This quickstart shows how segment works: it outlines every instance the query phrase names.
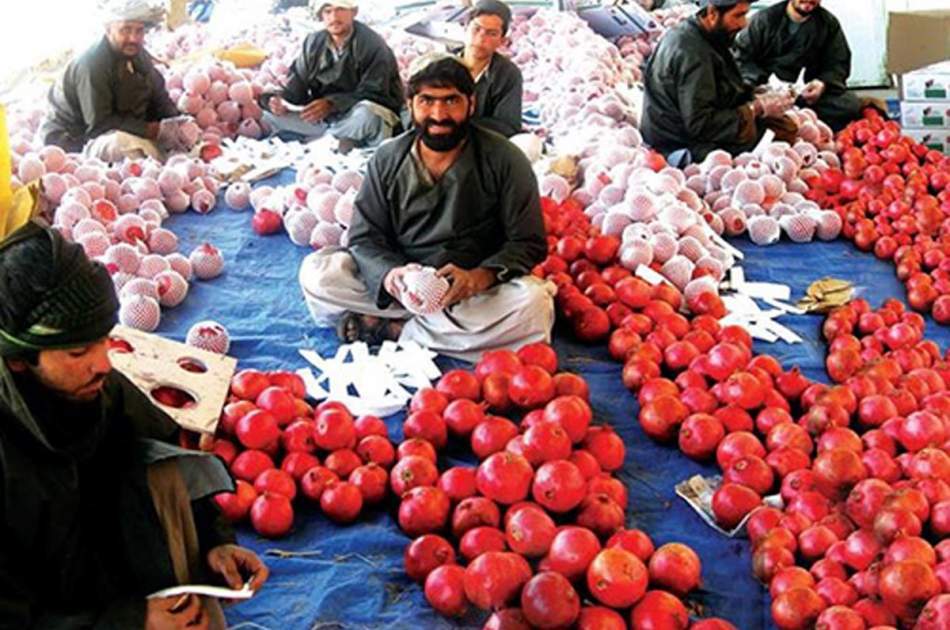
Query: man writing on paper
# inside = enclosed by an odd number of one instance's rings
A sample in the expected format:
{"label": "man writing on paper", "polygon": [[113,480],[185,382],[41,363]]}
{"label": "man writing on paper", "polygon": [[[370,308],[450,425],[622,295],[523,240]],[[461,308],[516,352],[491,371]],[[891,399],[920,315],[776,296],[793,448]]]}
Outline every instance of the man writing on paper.
{"label": "man writing on paper", "polygon": [[803,70],[806,85],[799,98],[799,104],[813,109],[835,132],[860,117],[865,101],[847,90],[847,81],[851,68],[851,49],[836,17],[821,6],[821,0],[787,0],[762,10],[752,17],[747,28],[738,35],[735,42],[737,57],[743,77],[754,85],[765,84],[772,74],[789,83],[795,83]]}
{"label": "man writing on paper", "polygon": [[664,36],[647,63],[644,74],[645,92],[641,131],[646,142],[669,158],[675,166],[703,160],[710,151],[719,148],[736,154],[753,149],[767,129],[772,129],[779,140],[793,140],[797,128],[784,114],[793,103],[791,97],[768,93],[757,95],[743,79],[730,50],[735,35],[746,25],[750,4],[749,0],[701,0],[702,8],[692,17],[678,25]]}
{"label": "man writing on paper", "polygon": [[[547,254],[537,184],[529,163],[520,150],[499,135],[471,123],[476,107],[474,82],[468,70],[454,55],[427,55],[414,62],[407,92],[414,128],[380,148],[369,163],[366,177],[355,202],[355,215],[349,230],[349,250],[322,250],[305,258],[299,278],[310,312],[320,325],[339,324],[340,337],[346,342],[395,338],[414,341],[437,352],[471,360],[487,350],[549,339],[553,318],[553,287],[527,274]],[[419,302],[411,293],[409,279],[426,266],[450,283],[445,297]]]}
{"label": "man writing on paper", "polygon": [[68,64],[63,74],[49,90],[49,111],[41,129],[44,143],[59,146],[70,152],[82,152],[109,162],[121,161],[125,157],[150,157],[161,160],[162,149],[176,148],[165,137],[175,133],[178,129],[161,122],[179,116],[179,112],[166,91],[164,80],[144,47],[145,30],[161,21],[163,10],[144,0],[110,0],[101,6],[105,16],[105,35],[99,42]]}
{"label": "man writing on paper", "polygon": [[391,136],[398,125],[402,88],[395,56],[383,39],[369,27],[355,20],[358,10],[356,0],[335,0],[319,3],[319,14],[326,29],[311,34],[305,39],[302,52],[291,69],[287,84],[281,96],[266,95],[264,119],[276,134],[299,136],[306,140],[313,140],[328,133],[350,147],[376,146]]}
{"label": "man writing on paper", "polygon": [[470,71],[475,82],[476,109],[472,122],[510,138],[521,131],[522,124],[522,105],[523,79],[520,70],[508,57],[497,52],[507,41],[507,34],[511,19],[511,11],[506,4],[498,0],[480,0],[472,8],[466,30],[466,43],[461,52],[461,58]]}
{"label": "man writing on paper", "polygon": [[67,242],[55,231],[29,222],[0,244],[0,628],[224,628],[218,600],[196,597],[146,599],[149,594],[179,584],[207,583],[215,575],[236,590],[247,581],[256,590],[266,581],[268,570],[253,552],[235,545],[233,533],[221,519],[211,496],[233,487],[225,467],[215,456],[174,447],[178,427],[127,379],[111,369],[107,338],[116,321],[118,304],[108,270],[87,259],[80,246]]}

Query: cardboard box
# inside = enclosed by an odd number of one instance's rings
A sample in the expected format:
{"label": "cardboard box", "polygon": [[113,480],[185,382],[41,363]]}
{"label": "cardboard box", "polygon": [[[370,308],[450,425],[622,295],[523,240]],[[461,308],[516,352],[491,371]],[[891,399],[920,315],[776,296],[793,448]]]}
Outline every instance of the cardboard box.
{"label": "cardboard box", "polygon": [[940,151],[945,154],[950,155],[950,129],[903,129],[902,133],[929,148]]}
{"label": "cardboard box", "polygon": [[929,101],[938,100],[943,101],[950,100],[950,60],[939,63],[903,74],[900,79],[901,98],[906,101]]}
{"label": "cardboard box", "polygon": [[950,129],[950,100],[944,101],[917,102],[905,101],[901,103],[901,118],[902,126],[906,128],[931,129]]}
{"label": "cardboard box", "polygon": [[950,10],[894,12],[889,13],[887,40],[887,71],[892,74],[901,74],[939,62],[950,58]]}

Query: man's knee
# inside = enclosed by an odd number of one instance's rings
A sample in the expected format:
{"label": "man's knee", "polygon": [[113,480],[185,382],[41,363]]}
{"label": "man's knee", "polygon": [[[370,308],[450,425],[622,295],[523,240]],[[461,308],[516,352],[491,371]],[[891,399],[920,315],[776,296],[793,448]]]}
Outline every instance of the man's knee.
{"label": "man's knee", "polygon": [[554,306],[553,293],[549,283],[533,278],[523,278],[517,282],[515,289],[519,292],[519,301],[521,305],[522,316],[528,321],[536,323],[539,329],[549,329],[553,323],[554,315]]}

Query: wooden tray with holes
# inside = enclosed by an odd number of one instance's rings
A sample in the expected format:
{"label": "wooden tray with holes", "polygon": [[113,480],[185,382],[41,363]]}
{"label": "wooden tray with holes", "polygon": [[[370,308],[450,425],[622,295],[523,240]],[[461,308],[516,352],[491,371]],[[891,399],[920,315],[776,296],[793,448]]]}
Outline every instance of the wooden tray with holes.
{"label": "wooden tray with holes", "polygon": [[127,377],[153,402],[183,428],[200,433],[214,434],[229,391],[230,381],[236,369],[237,360],[228,356],[210,352],[134,329],[117,325],[110,335],[110,356],[113,367]]}

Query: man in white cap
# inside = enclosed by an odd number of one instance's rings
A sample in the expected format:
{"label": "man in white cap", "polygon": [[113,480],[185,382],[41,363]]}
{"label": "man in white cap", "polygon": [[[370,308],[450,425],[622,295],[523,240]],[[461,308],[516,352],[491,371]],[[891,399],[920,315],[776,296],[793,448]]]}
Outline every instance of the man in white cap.
{"label": "man in white cap", "polygon": [[128,157],[148,156],[159,159],[162,153],[159,147],[162,120],[178,117],[179,112],[167,93],[164,80],[144,47],[145,30],[158,23],[164,14],[164,10],[145,0],[111,0],[100,5],[105,20],[105,35],[99,42],[68,64],[63,74],[51,88],[49,94],[49,111],[41,129],[44,142],[59,146],[70,152],[79,152],[111,162]]}
{"label": "man in white cap", "polygon": [[466,42],[461,57],[470,70],[476,85],[476,108],[473,122],[508,137],[518,134],[522,127],[523,78],[519,68],[507,57],[497,51],[507,42],[507,34],[511,19],[511,12],[508,6],[499,0],[479,0],[472,8],[466,28]]}
{"label": "man in white cap", "polygon": [[358,11],[357,0],[334,0],[315,3],[325,29],[311,34],[305,39],[302,52],[291,69],[286,86],[281,96],[268,95],[262,104],[265,108],[264,120],[276,134],[296,136],[309,141],[328,133],[349,146],[375,146],[391,136],[398,125],[402,87],[395,56],[383,39],[369,27],[355,20]]}
{"label": "man in white cap", "polygon": [[699,11],[666,34],[646,64],[644,74],[644,103],[640,129],[647,144],[668,157],[674,165],[681,166],[691,161],[702,161],[713,149],[723,149],[735,154],[752,149],[767,129],[772,129],[780,140],[793,140],[797,128],[783,113],[793,104],[791,98],[771,94],[755,95],[752,86],[744,81],[730,49],[737,33],[746,26],[751,0],[702,0]]}
{"label": "man in white cap", "polygon": [[473,124],[475,85],[469,71],[458,58],[444,53],[424,56],[414,63],[406,91],[414,128],[380,147],[368,164],[366,177],[355,201],[354,217],[348,233],[349,249],[325,248],[305,258],[300,271],[300,283],[311,314],[320,326],[337,325],[341,341],[409,340],[448,356],[471,360],[488,350],[549,340],[554,318],[552,285],[529,274],[547,253],[537,183],[525,154],[500,135]]}

